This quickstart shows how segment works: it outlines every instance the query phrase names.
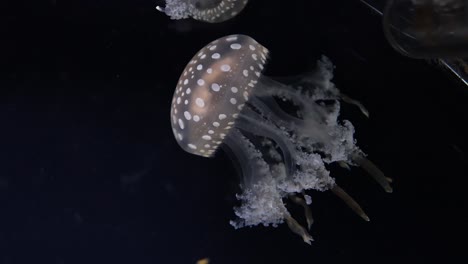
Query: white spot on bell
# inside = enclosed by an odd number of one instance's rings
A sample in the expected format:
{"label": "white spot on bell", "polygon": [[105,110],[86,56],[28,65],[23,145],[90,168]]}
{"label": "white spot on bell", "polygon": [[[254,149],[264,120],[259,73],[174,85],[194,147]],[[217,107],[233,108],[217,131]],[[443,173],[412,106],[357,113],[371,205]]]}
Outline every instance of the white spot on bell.
{"label": "white spot on bell", "polygon": [[221,69],[221,71],[226,72],[228,72],[231,68],[229,65],[225,64],[224,64],[220,67]]}
{"label": "white spot on bell", "polygon": [[237,36],[230,36],[225,39],[228,41],[232,41],[237,40]]}
{"label": "white spot on bell", "polygon": [[192,149],[197,149],[197,147],[193,144],[188,144],[188,147]]}
{"label": "white spot on bell", "polygon": [[214,83],[211,85],[211,89],[216,92],[218,92],[220,90],[220,86],[216,83]]}
{"label": "white spot on bell", "polygon": [[184,129],[184,124],[183,120],[179,118],[178,121],[179,127],[182,129]]}
{"label": "white spot on bell", "polygon": [[244,91],[243,95],[245,100],[246,100],[247,102],[248,98],[249,95],[247,91]]}
{"label": "white spot on bell", "polygon": [[196,105],[200,107],[204,107],[205,105],[205,103],[203,99],[201,98],[196,98],[196,102],[195,100]]}
{"label": "white spot on bell", "polygon": [[186,112],[185,110],[184,115],[187,120],[191,120],[192,116],[191,115],[187,110]]}
{"label": "white spot on bell", "polygon": [[237,43],[234,43],[230,45],[231,49],[238,50],[242,47],[241,45]]}

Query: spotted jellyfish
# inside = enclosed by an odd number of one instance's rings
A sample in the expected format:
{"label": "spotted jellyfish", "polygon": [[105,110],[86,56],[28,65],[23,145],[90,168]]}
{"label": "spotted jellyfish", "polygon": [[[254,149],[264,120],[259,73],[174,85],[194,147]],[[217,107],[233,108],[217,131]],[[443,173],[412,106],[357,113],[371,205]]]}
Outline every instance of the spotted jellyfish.
{"label": "spotted jellyfish", "polygon": [[219,23],[231,19],[241,12],[247,4],[248,0],[166,0],[166,4],[165,7],[157,6],[156,9],[176,20],[181,19],[185,19],[191,17],[196,20],[212,23]]}
{"label": "spotted jellyfish", "polygon": [[[204,157],[212,157],[221,149],[232,158],[241,175],[241,193],[236,196],[242,204],[234,209],[237,219],[230,222],[233,227],[238,228],[262,224],[275,227],[284,222],[309,245],[313,239],[309,233],[313,220],[310,207],[311,197],[304,192],[308,190],[326,191],[330,190],[339,197],[364,220],[370,220],[358,203],[335,182],[326,165],[336,163],[344,167],[359,166],[366,170],[388,193],[392,192],[390,181],[366,156],[356,145],[353,125],[348,120],[339,120],[340,100],[358,106],[364,114],[368,115],[367,110],[358,102],[341,93],[331,81],[333,66],[329,58],[323,57],[318,61],[316,70],[302,77],[294,84],[282,84],[262,74],[268,57],[268,49],[247,35],[230,35],[213,41],[200,50],[187,65],[179,80],[174,94],[170,113],[173,132],[178,143],[186,152]],[[286,200],[303,207],[307,224],[305,228],[294,219],[285,205]]]}

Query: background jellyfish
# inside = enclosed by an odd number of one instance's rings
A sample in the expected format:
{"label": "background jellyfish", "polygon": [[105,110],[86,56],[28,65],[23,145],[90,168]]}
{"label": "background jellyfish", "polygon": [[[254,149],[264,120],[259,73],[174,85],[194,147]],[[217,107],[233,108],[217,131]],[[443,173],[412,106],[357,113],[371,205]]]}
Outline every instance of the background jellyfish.
{"label": "background jellyfish", "polygon": [[166,0],[166,6],[164,7],[156,6],[157,10],[165,13],[173,19],[183,19],[191,17],[194,19],[206,22],[215,23],[223,22],[232,18],[241,12],[249,0]]}
{"label": "background jellyfish", "polygon": [[[268,55],[268,50],[249,36],[243,35],[231,35],[213,41],[200,50],[187,65],[179,80],[172,100],[171,115],[173,132],[178,143],[187,152],[205,157],[212,157],[221,146],[230,156],[240,169],[242,193],[237,196],[242,204],[234,210],[238,218],[230,223],[236,228],[259,225],[274,226],[286,222],[291,230],[302,237],[305,242],[310,244],[313,239],[308,232],[313,222],[310,207],[311,197],[305,194],[306,190],[331,191],[341,198],[352,209],[365,220],[370,220],[360,206],[342,189],[338,186],[325,165],[335,162],[344,167],[360,166],[369,172],[380,185],[388,192],[392,192],[389,181],[376,166],[365,158],[365,154],[356,146],[353,124],[346,120],[338,120],[341,100],[358,106],[364,114],[368,115],[367,110],[358,102],[340,93],[331,81],[333,65],[325,56],[321,58],[315,71],[300,78],[292,85],[282,84],[262,75]],[[307,223],[307,228],[297,222],[290,214],[284,203],[285,198],[303,207]],[[278,99],[283,100],[287,104],[280,104]]]}

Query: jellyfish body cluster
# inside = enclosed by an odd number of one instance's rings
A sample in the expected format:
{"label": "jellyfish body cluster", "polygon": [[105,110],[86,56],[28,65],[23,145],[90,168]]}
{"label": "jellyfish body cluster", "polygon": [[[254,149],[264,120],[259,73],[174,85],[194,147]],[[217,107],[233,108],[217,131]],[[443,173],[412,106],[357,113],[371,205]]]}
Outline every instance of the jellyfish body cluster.
{"label": "jellyfish body cluster", "polygon": [[163,12],[170,17],[177,20],[180,19],[192,18],[200,21],[212,23],[219,23],[230,19],[234,17],[242,11],[249,0],[166,0],[166,6],[164,7],[157,6],[157,10]]}
{"label": "jellyfish body cluster", "polygon": [[[322,191],[331,190],[365,220],[369,219],[357,202],[337,185],[327,168],[327,164],[336,163],[344,167],[359,166],[365,169],[387,192],[391,192],[390,181],[366,156],[355,143],[353,125],[348,121],[339,119],[340,101],[357,105],[366,116],[367,111],[360,103],[339,92],[331,80],[333,76],[333,65],[327,57],[321,57],[315,70],[298,78],[290,84],[284,84],[262,74],[268,58],[268,49],[247,35],[231,35],[213,41],[200,50],[187,65],[179,80],[172,100],[171,115],[173,133],[179,145],[187,152],[204,157],[212,157],[221,149],[229,155],[240,170],[242,192],[237,195],[242,205],[235,208],[236,219],[229,222],[236,228],[259,225],[276,226],[284,222],[307,243],[313,240],[308,232],[313,222],[310,205],[311,197],[305,192],[311,190]],[[303,207],[307,224],[302,226],[292,216],[285,205],[286,199]]]}

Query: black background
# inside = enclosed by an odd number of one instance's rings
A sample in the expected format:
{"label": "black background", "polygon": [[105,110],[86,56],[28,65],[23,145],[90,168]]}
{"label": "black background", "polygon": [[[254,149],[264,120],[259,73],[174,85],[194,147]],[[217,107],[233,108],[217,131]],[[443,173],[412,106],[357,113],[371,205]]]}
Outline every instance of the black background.
{"label": "black background", "polygon": [[[466,178],[468,174],[467,114],[468,89],[434,63],[409,59],[394,52],[384,39],[380,18],[358,1],[330,0],[252,0],[238,17],[220,24],[207,24],[191,20],[173,21],[155,10],[156,2],[145,0],[105,0],[55,1],[46,2],[2,4],[1,40],[0,123],[0,263],[193,263],[206,256],[214,263],[391,263],[399,262],[436,263],[466,263],[467,209]],[[331,193],[313,193],[312,208],[315,220],[311,233],[315,240],[310,247],[284,225],[277,228],[254,227],[235,230],[230,226],[238,181],[234,168],[223,152],[211,160],[193,156],[180,149],[172,136],[169,113],[173,90],[181,72],[192,56],[207,43],[219,37],[236,33],[249,34],[271,51],[271,58],[265,73],[272,76],[286,76],[303,72],[325,53],[336,65],[335,82],[340,90],[362,102],[370,112],[370,119],[363,117],[356,108],[343,105],[342,115],[355,125],[358,144],[387,175],[395,180],[393,194],[387,194],[358,167],[349,172],[339,168],[331,168],[339,184],[359,202],[371,218],[371,222],[364,222]]]}

